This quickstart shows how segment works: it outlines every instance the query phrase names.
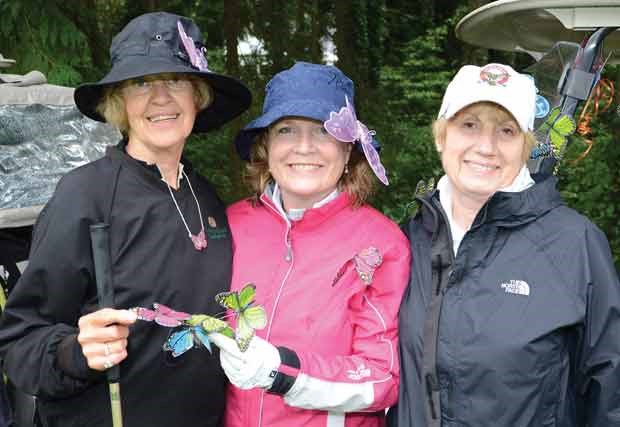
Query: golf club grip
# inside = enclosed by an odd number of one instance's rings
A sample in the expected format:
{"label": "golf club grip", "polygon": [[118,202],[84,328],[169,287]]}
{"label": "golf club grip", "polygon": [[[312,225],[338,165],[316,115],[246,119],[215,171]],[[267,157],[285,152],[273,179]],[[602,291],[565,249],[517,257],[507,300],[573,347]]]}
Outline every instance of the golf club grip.
{"label": "golf club grip", "polygon": [[[100,308],[114,307],[114,291],[112,281],[112,277],[110,256],[109,225],[105,223],[98,223],[90,226],[91,243],[93,258],[98,299]],[[107,377],[110,382],[118,382],[120,375],[119,366],[115,365],[106,371]]]}

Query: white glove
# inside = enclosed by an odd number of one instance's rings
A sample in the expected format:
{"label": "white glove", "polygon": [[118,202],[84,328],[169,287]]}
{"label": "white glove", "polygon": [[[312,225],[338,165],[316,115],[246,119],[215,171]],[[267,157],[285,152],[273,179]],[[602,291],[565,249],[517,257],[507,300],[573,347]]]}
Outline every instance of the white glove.
{"label": "white glove", "polygon": [[268,389],[272,386],[275,376],[281,363],[280,355],[278,349],[267,341],[257,336],[253,337],[248,348],[245,352],[241,352],[238,347],[236,341],[220,333],[213,333],[209,335],[209,340],[220,348],[220,359],[222,368],[232,384],[241,389],[251,389],[257,387]]}

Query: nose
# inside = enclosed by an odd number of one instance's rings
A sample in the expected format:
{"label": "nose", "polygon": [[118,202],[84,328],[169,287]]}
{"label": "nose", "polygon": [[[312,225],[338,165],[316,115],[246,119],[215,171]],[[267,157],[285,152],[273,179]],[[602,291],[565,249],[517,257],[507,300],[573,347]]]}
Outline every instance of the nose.
{"label": "nose", "polygon": [[486,156],[491,156],[495,154],[496,147],[497,141],[497,136],[494,129],[486,129],[480,133],[478,143],[476,144],[476,148],[479,153]]}
{"label": "nose", "polygon": [[152,81],[150,88],[150,94],[151,100],[168,100],[170,97],[169,89],[166,86],[163,81]]}
{"label": "nose", "polygon": [[295,144],[295,151],[299,153],[310,153],[314,151],[315,147],[315,143],[313,138],[312,132],[304,130],[300,130],[298,137],[297,144]]}

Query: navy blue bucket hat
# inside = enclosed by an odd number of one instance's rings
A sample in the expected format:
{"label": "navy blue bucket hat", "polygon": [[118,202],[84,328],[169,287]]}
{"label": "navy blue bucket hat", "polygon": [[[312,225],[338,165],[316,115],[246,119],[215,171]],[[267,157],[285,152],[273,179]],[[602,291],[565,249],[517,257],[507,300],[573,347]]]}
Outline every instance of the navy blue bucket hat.
{"label": "navy blue bucket hat", "polygon": [[130,79],[164,73],[178,73],[200,77],[206,81],[212,89],[213,100],[207,107],[198,112],[194,125],[193,132],[197,133],[204,132],[217,128],[244,112],[251,105],[251,94],[247,87],[234,78],[212,72],[208,69],[204,53],[204,45],[201,32],[194,22],[188,18],[164,12],[156,12],[142,15],[132,20],[113,38],[110,50],[112,68],[100,82],[83,84],[75,90],[74,99],[77,106],[83,114],[95,120],[104,122],[106,120],[96,110],[106,88]]}
{"label": "navy blue bucket hat", "polygon": [[[354,106],[354,84],[338,67],[302,62],[297,62],[292,67],[277,74],[270,80],[266,87],[266,94],[263,107],[263,114],[251,122],[240,131],[235,139],[235,146],[240,157],[245,160],[249,160],[250,154],[250,149],[256,138],[263,130],[284,117],[301,117],[324,122],[330,119],[330,113],[335,113],[345,107],[348,99],[350,104]],[[378,151],[379,144],[373,137],[372,144]]]}

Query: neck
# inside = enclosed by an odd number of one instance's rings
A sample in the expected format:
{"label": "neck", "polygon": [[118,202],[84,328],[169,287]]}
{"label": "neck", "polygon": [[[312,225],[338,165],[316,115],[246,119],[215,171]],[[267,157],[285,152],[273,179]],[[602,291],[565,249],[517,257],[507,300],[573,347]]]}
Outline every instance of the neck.
{"label": "neck", "polygon": [[146,162],[148,164],[156,164],[166,183],[173,188],[177,190],[179,164],[184,144],[180,146],[165,150],[158,151],[150,150],[142,144],[136,143],[132,143],[132,139],[129,139],[126,149],[127,154],[135,159]]}
{"label": "neck", "polygon": [[452,218],[459,226],[465,230],[469,230],[476,216],[486,201],[488,199],[480,199],[460,196],[455,193],[452,196]]}

